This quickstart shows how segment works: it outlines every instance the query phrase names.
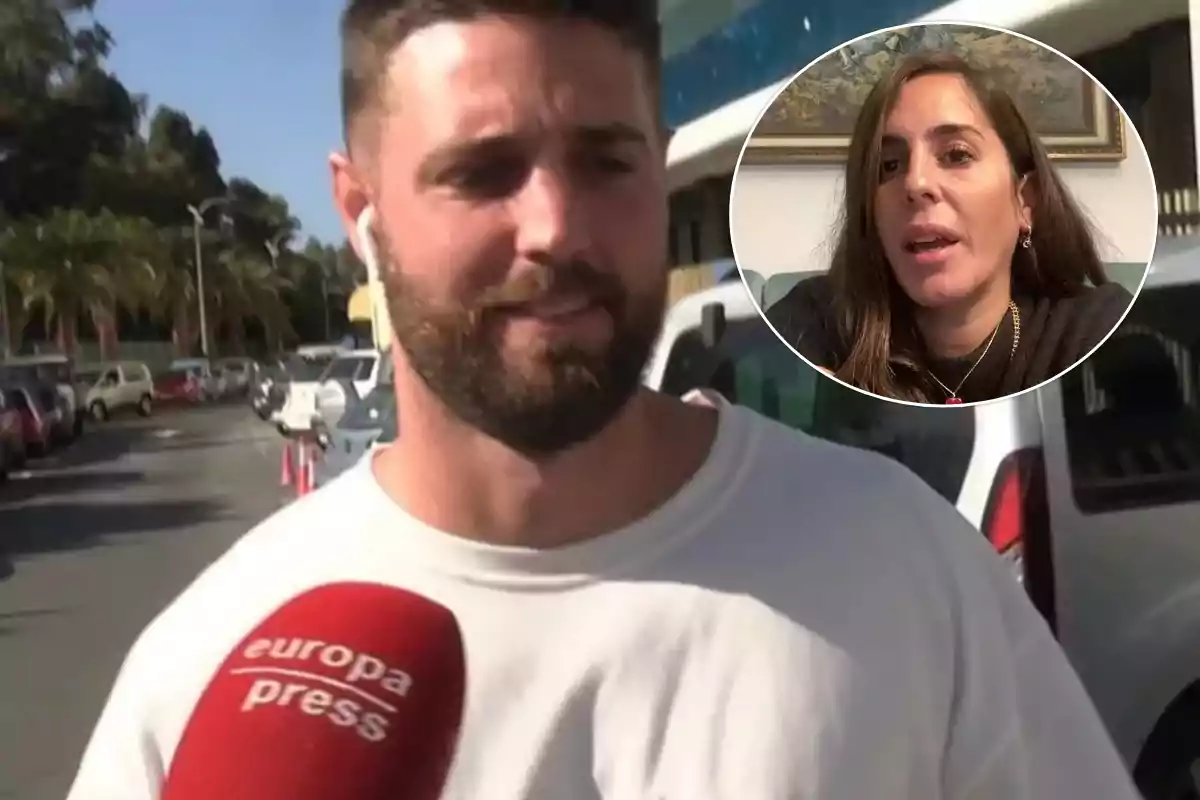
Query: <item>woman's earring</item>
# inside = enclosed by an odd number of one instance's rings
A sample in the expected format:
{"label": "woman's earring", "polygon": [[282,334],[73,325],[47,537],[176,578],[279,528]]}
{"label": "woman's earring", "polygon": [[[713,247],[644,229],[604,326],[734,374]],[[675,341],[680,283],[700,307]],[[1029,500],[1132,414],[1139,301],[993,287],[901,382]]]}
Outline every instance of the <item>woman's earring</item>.
{"label": "woman's earring", "polygon": [[1031,238],[1031,228],[1023,231],[1023,237],[1021,241],[1021,247],[1025,249],[1029,249],[1032,245]]}

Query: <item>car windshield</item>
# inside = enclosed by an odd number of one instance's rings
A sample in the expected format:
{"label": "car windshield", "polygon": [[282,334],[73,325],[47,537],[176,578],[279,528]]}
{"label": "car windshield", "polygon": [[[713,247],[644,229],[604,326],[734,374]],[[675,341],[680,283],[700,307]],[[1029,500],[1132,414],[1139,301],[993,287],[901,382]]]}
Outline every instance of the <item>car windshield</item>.
{"label": "car windshield", "polygon": [[297,356],[289,360],[287,367],[287,374],[289,379],[294,382],[313,382],[318,380],[332,361],[331,357],[301,357]]}
{"label": "car windshield", "polygon": [[31,371],[38,381],[51,383],[71,383],[71,364],[64,362],[44,362],[30,366]]}
{"label": "car windshield", "polygon": [[396,400],[392,384],[379,384],[361,401],[348,409],[338,423],[338,427],[347,430],[392,430],[394,436],[396,413]]}
{"label": "car windshield", "polygon": [[95,385],[99,380],[102,373],[100,370],[86,370],[77,373],[76,379],[76,383],[81,385],[90,386]]}

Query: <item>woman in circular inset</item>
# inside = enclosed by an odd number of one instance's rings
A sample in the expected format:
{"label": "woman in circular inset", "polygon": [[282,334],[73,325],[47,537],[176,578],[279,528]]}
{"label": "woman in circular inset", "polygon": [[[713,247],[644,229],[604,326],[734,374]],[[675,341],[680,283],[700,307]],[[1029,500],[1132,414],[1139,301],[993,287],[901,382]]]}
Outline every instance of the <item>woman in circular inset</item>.
{"label": "woman in circular inset", "polygon": [[849,146],[840,228],[828,274],[804,280],[766,312],[769,322],[805,358],[848,384],[883,397],[933,404],[972,402],[1007,396],[1051,379],[1082,359],[1115,328],[1134,298],[1124,287],[1108,281],[1090,226],[1010,95],[967,61],[948,53],[911,55],[871,90],[856,121]]}

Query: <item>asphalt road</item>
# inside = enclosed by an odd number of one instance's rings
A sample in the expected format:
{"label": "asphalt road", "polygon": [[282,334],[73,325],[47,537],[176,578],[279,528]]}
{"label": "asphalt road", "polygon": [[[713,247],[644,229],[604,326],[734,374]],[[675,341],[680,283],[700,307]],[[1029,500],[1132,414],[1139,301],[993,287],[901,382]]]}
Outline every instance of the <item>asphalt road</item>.
{"label": "asphalt road", "polygon": [[30,463],[30,470],[0,487],[0,799],[62,800],[124,654],[142,628],[207,565],[287,498],[279,483],[281,438],[243,405],[160,412],[148,419],[120,419],[88,430],[84,438],[56,456]]}

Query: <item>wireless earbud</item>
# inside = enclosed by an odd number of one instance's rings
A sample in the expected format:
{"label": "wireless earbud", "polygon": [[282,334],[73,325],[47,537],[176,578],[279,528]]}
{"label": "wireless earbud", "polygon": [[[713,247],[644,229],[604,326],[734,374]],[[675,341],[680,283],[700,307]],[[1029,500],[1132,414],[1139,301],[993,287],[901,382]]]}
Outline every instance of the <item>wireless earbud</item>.
{"label": "wireless earbud", "polygon": [[356,231],[361,254],[368,273],[368,278],[372,283],[378,281],[379,277],[378,268],[378,259],[371,227],[374,215],[374,207],[368,204],[360,214],[356,222]]}

